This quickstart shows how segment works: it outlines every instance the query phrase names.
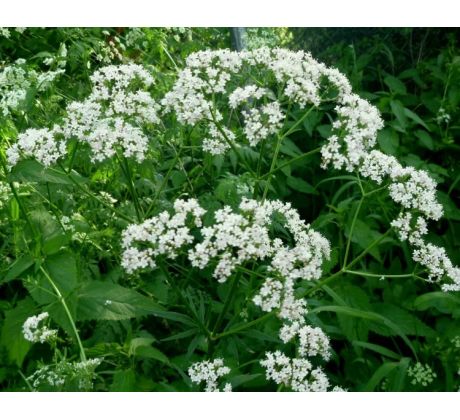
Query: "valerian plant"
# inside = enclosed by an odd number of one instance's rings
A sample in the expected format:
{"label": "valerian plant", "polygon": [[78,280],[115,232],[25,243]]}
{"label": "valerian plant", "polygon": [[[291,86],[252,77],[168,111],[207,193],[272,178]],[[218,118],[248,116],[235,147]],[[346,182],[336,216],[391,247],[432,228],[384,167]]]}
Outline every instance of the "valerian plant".
{"label": "valerian plant", "polygon": [[[49,124],[33,125],[14,136],[11,130],[3,130],[1,199],[4,255],[8,262],[2,282],[14,297],[15,305],[6,308],[2,329],[3,356],[18,366],[14,387],[26,386],[31,390],[196,390],[217,391],[245,390],[330,391],[383,388],[426,387],[437,378],[430,366],[419,362],[419,347],[409,336],[422,336],[432,329],[400,308],[371,308],[363,290],[342,287],[346,278],[378,279],[389,282],[429,282],[438,299],[457,302],[455,292],[460,290],[460,270],[442,246],[427,239],[430,221],[440,221],[444,208],[437,199],[436,182],[427,171],[401,164],[398,159],[379,150],[376,136],[385,125],[377,108],[355,93],[345,75],[315,60],[309,53],[278,48],[260,48],[249,51],[207,50],[192,53],[166,82],[156,67],[127,61],[100,67],[89,76],[90,88],[86,96],[67,101],[64,111]],[[347,351],[340,348],[344,336],[355,346],[380,354],[383,361],[362,387],[339,373]],[[6,91],[5,107],[11,107],[19,87],[0,81],[0,87]],[[400,254],[403,249],[404,266],[384,265],[382,255]],[[369,331],[392,339],[390,347],[369,340]],[[42,77],[51,84],[63,69]]]}

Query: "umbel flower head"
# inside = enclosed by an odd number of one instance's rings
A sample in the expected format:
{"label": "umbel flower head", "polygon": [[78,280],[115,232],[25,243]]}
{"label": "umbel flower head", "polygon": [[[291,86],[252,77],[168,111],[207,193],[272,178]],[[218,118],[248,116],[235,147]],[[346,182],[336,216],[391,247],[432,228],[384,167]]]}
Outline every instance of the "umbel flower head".
{"label": "umbel flower head", "polygon": [[31,316],[24,322],[22,330],[25,339],[31,342],[36,343],[43,343],[55,340],[57,336],[57,330],[49,329],[45,324],[44,326],[42,321],[45,321],[49,315],[46,311],[36,316]]}
{"label": "umbel flower head", "polygon": [[145,132],[150,127],[159,123],[158,106],[149,91],[153,83],[153,78],[144,67],[134,64],[116,66],[112,65],[99,69],[90,77],[93,84],[92,92],[86,100],[79,102],[73,102],[68,105],[62,124],[56,124],[50,129],[29,129],[19,135],[18,140],[7,151],[8,164],[13,167],[23,157],[34,158],[45,166],[54,164],[67,153],[67,142],[73,139],[88,145],[91,151],[90,159],[94,162],[101,162],[112,157],[118,152],[128,158],[133,158],[140,162],[144,160],[148,150],[149,140]]}

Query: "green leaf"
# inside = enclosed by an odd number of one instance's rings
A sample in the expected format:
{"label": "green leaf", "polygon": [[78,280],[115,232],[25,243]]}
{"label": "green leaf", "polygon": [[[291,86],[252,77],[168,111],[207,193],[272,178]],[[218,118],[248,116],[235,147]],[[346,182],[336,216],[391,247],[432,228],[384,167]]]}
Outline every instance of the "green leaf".
{"label": "green leaf", "polygon": [[367,392],[373,391],[385,377],[388,377],[390,373],[394,370],[399,367],[399,363],[393,362],[386,362],[381,365],[375,372],[363,388],[362,391]]}
{"label": "green leaf", "polygon": [[[15,165],[8,176],[9,181],[28,182],[47,183],[69,185],[73,185],[73,182],[66,173],[52,168],[46,168],[41,164],[34,160],[22,160]],[[73,170],[71,174],[74,181],[78,183],[83,183],[87,180]]]}
{"label": "green leaf", "polygon": [[421,130],[416,130],[415,134],[418,138],[420,141],[421,145],[430,150],[434,150],[434,144],[433,140],[429,134],[425,131]]}
{"label": "green leaf", "polygon": [[133,369],[127,369],[123,370],[119,370],[115,371],[110,389],[111,392],[128,392],[135,391],[136,377],[135,373]]}
{"label": "green leaf", "polygon": [[312,194],[317,195],[318,193],[312,185],[300,178],[294,177],[292,176],[287,178],[287,185],[293,190],[308,194]]}
{"label": "green leaf", "polygon": [[[47,257],[43,264],[43,268],[48,274],[63,297],[72,316],[75,320],[76,312],[76,296],[75,292],[78,285],[78,276],[77,265],[74,255],[67,251]],[[41,305],[46,305],[45,308],[50,315],[52,319],[72,337],[74,337],[74,332],[67,314],[61,302],[49,280],[40,270],[37,273],[23,281],[24,285],[28,290],[34,300]]]}
{"label": "green leaf", "polygon": [[407,117],[412,120],[416,123],[424,127],[427,131],[431,131],[429,128],[421,118],[414,112],[407,108],[404,108],[404,112]]}
{"label": "green leaf", "polygon": [[[436,335],[435,331],[425,324],[414,315],[403,309],[394,305],[386,303],[377,303],[373,305],[374,311],[384,317],[391,321],[398,326],[400,331],[407,335],[428,337],[432,337]],[[390,336],[395,334],[399,335],[398,332],[381,323],[371,323],[369,326],[370,329],[379,334],[386,336]]]}
{"label": "green leaf", "polygon": [[29,268],[33,265],[35,261],[33,257],[27,254],[21,257],[14,262],[10,267],[6,275],[0,282],[0,284],[5,283],[18,278],[22,274]]}
{"label": "green leaf", "polygon": [[[370,228],[369,224],[357,218],[354,228],[353,232],[352,241],[360,246],[364,250],[372,243],[382,235],[381,233]],[[381,260],[380,253],[378,247],[374,247],[369,250],[369,252],[372,256],[379,261]],[[349,234],[347,231],[347,236]]]}
{"label": "green leaf", "polygon": [[405,85],[402,81],[395,77],[390,75],[389,75],[384,78],[384,80],[385,84],[389,87],[392,92],[398,94],[402,95],[406,95],[407,94],[407,90]]}
{"label": "green leaf", "polygon": [[355,346],[361,347],[375,352],[387,357],[398,360],[400,359],[400,355],[390,350],[385,347],[375,344],[366,342],[356,341],[356,340],[351,342]]}
{"label": "green leaf", "polygon": [[293,141],[288,138],[285,138],[280,148],[280,151],[284,154],[285,154],[294,158],[302,154],[302,152],[299,148]]}
{"label": "green leaf", "polygon": [[15,308],[10,310],[5,311],[5,317],[1,331],[0,342],[0,346],[6,348],[9,358],[20,367],[32,345],[29,341],[25,340],[22,329],[23,325],[27,318],[37,314],[37,309],[32,299],[26,297],[26,299],[19,301]]}
{"label": "green leaf", "polygon": [[406,129],[407,125],[407,117],[405,111],[405,109],[401,102],[397,100],[391,100],[390,102],[390,106],[393,113],[396,117],[403,131]]}
{"label": "green leaf", "polygon": [[170,362],[167,356],[155,347],[140,346],[136,349],[135,356],[142,358],[153,359],[165,364],[169,365],[171,363]]}
{"label": "green leaf", "polygon": [[441,191],[437,191],[437,197],[440,203],[442,204],[444,212],[444,216],[448,219],[458,221],[460,221],[460,210],[456,205],[452,199],[445,193]]}
{"label": "green leaf", "polygon": [[361,310],[345,306],[321,306],[310,311],[310,313],[329,312],[333,312],[339,314],[343,314],[364,319],[371,321],[376,321],[382,324],[392,330],[396,335],[400,336],[416,357],[416,352],[412,344],[402,329],[396,324],[391,320],[380,314],[374,312]]}
{"label": "green leaf", "polygon": [[435,308],[442,313],[447,313],[460,312],[460,298],[451,293],[447,293],[440,291],[430,292],[417,297],[413,304],[415,309],[421,311],[425,310],[429,308]]}
{"label": "green leaf", "polygon": [[62,229],[62,228],[55,218],[44,209],[30,211],[30,218],[32,222],[37,228],[40,234],[41,243],[41,247],[44,253],[50,255],[56,253],[64,246],[68,243],[69,239]]}
{"label": "green leaf", "polygon": [[392,155],[396,155],[399,145],[399,137],[397,132],[393,129],[389,128],[384,129],[379,131],[377,137],[377,141],[383,152]]}
{"label": "green leaf", "polygon": [[77,319],[82,320],[117,320],[128,319],[140,316],[162,312],[162,307],[151,299],[131,289],[125,288],[113,283],[97,281],[92,281],[83,285],[79,292]]}

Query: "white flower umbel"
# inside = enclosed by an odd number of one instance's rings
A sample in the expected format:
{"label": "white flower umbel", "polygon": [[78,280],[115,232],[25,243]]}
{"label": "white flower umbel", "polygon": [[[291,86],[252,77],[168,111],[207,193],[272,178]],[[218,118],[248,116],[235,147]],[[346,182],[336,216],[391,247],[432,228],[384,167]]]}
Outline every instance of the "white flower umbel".
{"label": "white flower umbel", "polygon": [[43,321],[47,319],[49,315],[46,311],[36,316],[29,317],[24,323],[22,329],[24,337],[27,340],[34,343],[43,343],[55,340],[57,336],[57,330],[50,329],[45,325],[40,325]]}
{"label": "white flower umbel", "polygon": [[[20,135],[17,142],[7,150],[8,162],[13,167],[21,157],[34,157],[46,166],[53,164],[66,154],[66,143],[73,138],[88,145],[91,151],[91,162],[101,162],[112,157],[119,151],[124,157],[136,159],[139,163],[144,160],[148,149],[149,141],[145,132],[160,122],[158,115],[159,106],[152,97],[149,90],[153,84],[153,79],[149,72],[141,66],[133,64],[116,66],[107,66],[95,72],[91,77],[93,88],[88,98],[83,101],[70,103],[66,109],[66,115],[61,125],[54,126],[52,130],[44,129],[29,129]],[[49,83],[51,75],[40,78],[42,85]]]}
{"label": "white flower umbel", "polygon": [[279,385],[283,385],[297,392],[326,392],[329,387],[329,381],[323,370],[319,367],[314,369],[309,360],[304,358],[290,358],[280,351],[266,352],[266,358],[259,363],[265,368],[267,380],[272,380]]}
{"label": "white flower umbel", "polygon": [[285,324],[280,331],[280,337],[283,342],[287,343],[295,339],[299,340],[298,349],[299,355],[303,357],[309,357],[320,356],[327,361],[331,357],[329,339],[323,331],[318,327],[313,327],[296,321],[290,324]]}
{"label": "white flower umbel", "polygon": [[[193,227],[196,226],[201,226],[201,217],[205,212],[199,205],[195,199],[183,200],[179,199],[174,202],[174,209],[175,213],[171,216],[166,210],[157,216],[147,220],[140,224],[134,224],[129,226],[122,234],[122,245],[123,251],[121,264],[128,273],[132,273],[136,270],[149,267],[152,268],[156,267],[155,258],[161,255],[174,259],[177,255],[178,250],[185,245],[192,243],[193,237],[190,232],[190,228],[187,224],[187,215],[193,216],[189,225]],[[142,245],[146,249],[139,249]]]}
{"label": "white flower umbel", "polygon": [[14,166],[21,158],[21,156],[27,158],[34,158],[45,166],[49,166],[53,164],[66,153],[66,145],[64,141],[57,139],[56,130],[42,129],[29,129],[18,136],[18,141],[11,146],[6,152],[8,163],[10,166]]}
{"label": "white flower umbel", "polygon": [[[230,368],[226,367],[223,360],[219,358],[209,361],[205,361],[194,363],[188,370],[188,374],[192,382],[196,384],[205,383],[205,392],[219,392],[219,379],[224,376],[230,374]],[[225,383],[222,390],[226,392],[232,391],[231,383]]]}

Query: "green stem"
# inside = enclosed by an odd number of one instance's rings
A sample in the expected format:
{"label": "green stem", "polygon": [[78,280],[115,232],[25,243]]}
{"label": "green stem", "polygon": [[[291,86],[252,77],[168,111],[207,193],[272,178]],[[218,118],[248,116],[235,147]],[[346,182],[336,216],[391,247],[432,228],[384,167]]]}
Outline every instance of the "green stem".
{"label": "green stem", "polygon": [[217,340],[227,336],[235,334],[250,328],[274,316],[276,312],[270,312],[254,320],[247,323],[241,325],[232,329],[213,336],[213,340]]}
{"label": "green stem", "polygon": [[346,267],[348,259],[351,243],[353,235],[356,222],[361,208],[364,200],[364,196],[363,194],[358,203],[358,205],[353,218],[346,246],[345,254],[343,263],[342,268]]}
{"label": "green stem", "polygon": [[225,300],[223,309],[219,315],[212,331],[212,336],[213,338],[220,327],[227,313],[229,307],[233,299],[234,295],[236,292],[238,284],[242,274],[243,273],[239,272],[232,278],[232,284],[231,282],[230,290]]}
{"label": "green stem", "polygon": [[59,289],[45,269],[40,265],[40,269],[47,279],[53,288],[57,295],[59,300],[63,306],[65,312],[68,318],[72,329],[75,335],[78,345],[80,349],[80,355],[81,361],[85,362],[87,360],[84,348],[79,335],[77,328],[70,311],[64,298]]}
{"label": "green stem", "polygon": [[119,158],[118,154],[117,154],[122,170],[128,182],[127,181],[128,188],[132,197],[136,213],[137,218],[139,223],[142,222],[143,218],[141,214],[141,209],[137,193],[134,184],[128,160],[124,155],[123,157],[123,161]]}
{"label": "green stem", "polygon": [[379,274],[362,272],[350,270],[345,270],[342,272],[349,274],[357,275],[359,276],[366,277],[383,278],[381,277],[388,278],[412,278],[416,275],[414,273],[406,274]]}
{"label": "green stem", "polygon": [[[89,191],[85,190],[72,176],[71,173],[66,174],[71,182],[82,192],[88,196],[99,202],[102,205],[107,208],[111,210],[117,215],[121,218],[131,223],[132,223],[136,222],[128,216],[120,212],[110,204],[105,202],[98,197],[94,194]],[[65,169],[61,167],[65,172]]]}
{"label": "green stem", "polygon": [[298,297],[300,298],[311,295],[311,294],[320,289],[325,285],[329,283],[334,279],[339,276],[347,272],[349,268],[353,266],[368,254],[369,251],[386,237],[387,237],[392,230],[390,227],[385,233],[380,236],[375,240],[360,254],[346,266],[342,267],[340,270],[326,278],[317,283],[314,287],[302,293]]}
{"label": "green stem", "polygon": [[[169,179],[170,175],[176,164],[179,158],[179,153],[176,153],[176,154],[164,178],[163,179],[159,189],[158,190],[155,195],[152,202],[149,207],[146,213],[148,216],[154,207],[159,197],[165,186],[166,186]],[[180,148],[179,151],[180,153]]]}
{"label": "green stem", "polygon": [[260,179],[263,179],[269,176],[270,176],[283,168],[292,164],[293,163],[298,161],[318,152],[322,149],[322,147],[318,147],[318,148],[311,150],[300,155],[282,164],[276,168],[274,170],[267,173],[260,177]]}

